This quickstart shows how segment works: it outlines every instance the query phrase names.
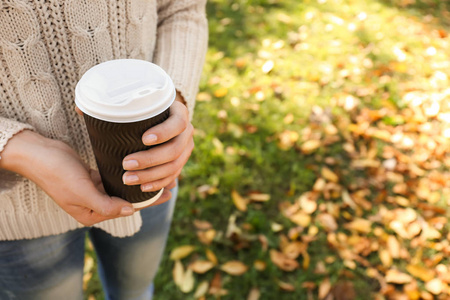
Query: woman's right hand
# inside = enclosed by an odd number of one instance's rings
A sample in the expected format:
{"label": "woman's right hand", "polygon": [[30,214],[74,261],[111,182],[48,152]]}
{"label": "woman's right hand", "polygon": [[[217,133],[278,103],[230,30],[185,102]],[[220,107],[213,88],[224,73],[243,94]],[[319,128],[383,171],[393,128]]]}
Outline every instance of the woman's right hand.
{"label": "woman's right hand", "polygon": [[33,181],[51,197],[59,206],[83,225],[90,226],[105,220],[132,215],[134,210],[131,204],[120,198],[108,196],[103,189],[98,171],[94,171],[84,164],[78,154],[66,144],[62,142],[46,138],[32,131],[26,130],[17,134],[10,139],[1,154],[0,167],[19,174]]}

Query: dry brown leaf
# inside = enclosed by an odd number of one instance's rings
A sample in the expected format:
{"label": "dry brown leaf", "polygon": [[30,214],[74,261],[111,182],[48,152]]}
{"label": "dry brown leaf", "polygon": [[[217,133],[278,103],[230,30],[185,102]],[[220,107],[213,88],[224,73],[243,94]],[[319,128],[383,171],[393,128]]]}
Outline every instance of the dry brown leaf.
{"label": "dry brown leaf", "polygon": [[202,281],[197,287],[197,288],[194,294],[194,298],[198,299],[199,298],[204,297],[208,291],[209,287],[209,283],[206,281]]}
{"label": "dry brown leaf", "polygon": [[261,294],[258,288],[252,288],[249,293],[248,298],[247,296],[247,300],[259,300]]}
{"label": "dry brown leaf", "polygon": [[172,250],[170,257],[171,260],[180,260],[190,255],[195,249],[195,247],[191,245],[182,245],[184,246],[180,246]]}
{"label": "dry brown leaf", "polygon": [[271,248],[270,253],[270,257],[272,262],[283,271],[293,271],[299,267],[299,264],[296,260],[288,258],[286,255]]}
{"label": "dry brown leaf", "polygon": [[190,264],[188,268],[195,272],[195,273],[202,274],[203,274],[210,270],[214,267],[214,263],[210,261],[206,260],[196,260]]}
{"label": "dry brown leaf", "polygon": [[307,155],[312,153],[316,150],[321,146],[321,141],[319,140],[308,140],[301,145],[300,149],[302,152],[302,153]]}
{"label": "dry brown leaf", "polygon": [[245,211],[247,210],[247,206],[248,200],[242,197],[236,190],[232,190],[231,194],[232,200],[237,209],[241,211]]}
{"label": "dry brown leaf", "polygon": [[282,290],[290,292],[294,292],[295,290],[295,289],[294,285],[281,281],[278,281],[278,285]]}
{"label": "dry brown leaf", "polygon": [[335,300],[352,300],[356,298],[356,294],[353,283],[350,281],[339,281],[332,289],[332,293],[333,295]]}
{"label": "dry brown leaf", "polygon": [[388,268],[389,267],[391,266],[393,261],[392,262],[392,257],[390,253],[387,249],[381,248],[380,248],[378,252],[381,263],[382,261],[383,266]]}
{"label": "dry brown leaf", "polygon": [[321,299],[325,299],[330,292],[331,290],[331,284],[329,278],[325,278],[319,285],[318,298]]}
{"label": "dry brown leaf", "polygon": [[322,177],[329,181],[336,183],[338,183],[339,179],[339,178],[333,171],[326,167],[323,167],[321,171],[321,173]]}
{"label": "dry brown leaf", "polygon": [[216,256],[210,249],[207,249],[205,250],[206,256],[210,262],[211,261],[214,265],[216,265],[218,264],[218,260]]}
{"label": "dry brown leaf", "polygon": [[209,293],[213,295],[220,296],[220,295],[222,292],[222,276],[220,272],[216,272],[213,278],[210,283]]}
{"label": "dry brown leaf", "polygon": [[211,230],[202,231],[198,231],[197,234],[199,241],[204,244],[209,245],[213,240],[216,234],[216,231],[213,229],[209,229]]}
{"label": "dry brown leaf", "polygon": [[413,280],[411,276],[405,273],[399,271],[395,269],[391,269],[386,272],[386,277],[385,275],[386,282],[390,283],[399,284],[403,284],[411,282]]}
{"label": "dry brown leaf", "polygon": [[220,269],[228,274],[235,276],[239,276],[245,273],[248,269],[248,267],[240,261],[235,260],[233,261],[229,261],[221,265]]}
{"label": "dry brown leaf", "polygon": [[318,178],[314,184],[313,187],[313,191],[320,192],[322,192],[324,189],[326,185],[326,183],[325,179],[322,178]]}
{"label": "dry brown leaf", "polygon": [[400,244],[397,239],[393,235],[389,235],[388,239],[387,240],[387,246],[390,253],[391,257],[395,259],[399,258],[400,254],[400,250],[401,248]]}
{"label": "dry brown leaf", "polygon": [[408,264],[410,265],[407,265],[406,269],[409,273],[410,274],[417,278],[421,279],[422,281],[427,282],[435,278],[435,274],[434,271],[428,268],[422,267],[423,266]]}

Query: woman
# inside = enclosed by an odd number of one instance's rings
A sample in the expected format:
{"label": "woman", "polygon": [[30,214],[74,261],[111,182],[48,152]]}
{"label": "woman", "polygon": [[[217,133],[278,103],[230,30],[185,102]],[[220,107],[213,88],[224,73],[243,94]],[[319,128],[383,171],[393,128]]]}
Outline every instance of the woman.
{"label": "woman", "polygon": [[[85,233],[88,232],[98,255],[100,274],[107,299],[151,299],[152,283],[165,245],[176,196],[176,181],[193,148],[193,129],[191,123],[194,103],[207,45],[207,24],[205,14],[205,1],[189,0],[73,0],[69,1],[12,0],[1,2],[0,17],[0,299],[82,299],[82,283]],[[143,144],[157,145],[146,151],[132,154],[124,158],[124,184],[140,185],[143,190],[154,191],[166,186],[165,192],[155,204],[138,212],[126,201],[103,194],[89,139],[82,118],[74,109],[74,87],[85,71],[99,63],[118,58],[133,58],[151,61],[162,67],[172,78],[177,90],[177,99],[171,108],[171,115],[167,121],[148,130],[143,136]]]}

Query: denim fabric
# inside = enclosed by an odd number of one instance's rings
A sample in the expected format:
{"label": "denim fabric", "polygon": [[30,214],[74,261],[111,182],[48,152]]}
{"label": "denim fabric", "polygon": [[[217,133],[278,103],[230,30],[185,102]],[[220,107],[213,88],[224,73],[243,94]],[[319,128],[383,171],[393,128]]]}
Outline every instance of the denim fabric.
{"label": "denim fabric", "polygon": [[143,222],[141,230],[133,236],[125,238],[116,238],[97,228],[84,228],[57,235],[28,240],[8,241],[0,241],[0,300],[51,300],[55,299],[74,300],[83,299],[82,284],[84,257],[85,237],[87,231],[97,252],[99,272],[107,300],[148,300],[152,298],[153,290],[152,282],[158,268],[165,246],[176,200],[177,188],[173,188],[172,193],[172,199],[163,204],[141,210]]}

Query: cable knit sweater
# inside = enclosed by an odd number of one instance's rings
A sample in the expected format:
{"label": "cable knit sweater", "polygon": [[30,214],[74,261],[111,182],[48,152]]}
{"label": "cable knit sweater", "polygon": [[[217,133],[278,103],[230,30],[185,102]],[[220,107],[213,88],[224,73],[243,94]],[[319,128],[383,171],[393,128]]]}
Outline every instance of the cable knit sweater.
{"label": "cable knit sweater", "polygon": [[[148,60],[160,65],[172,78],[177,89],[186,101],[191,117],[207,45],[207,24],[205,14],[205,0],[27,0],[6,0],[0,2],[0,154],[11,137],[25,129],[35,130],[43,136],[67,142],[92,168],[96,168],[95,161],[83,120],[74,110],[74,89],[77,82],[88,68],[104,61],[121,58],[131,58]],[[0,169],[0,240],[32,238],[61,233],[83,226],[57,206],[35,183],[12,173]],[[95,225],[116,236],[129,236],[138,231],[142,222],[140,214],[136,212],[133,216],[106,221]]]}

